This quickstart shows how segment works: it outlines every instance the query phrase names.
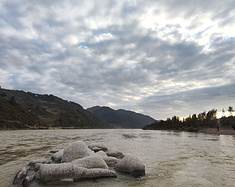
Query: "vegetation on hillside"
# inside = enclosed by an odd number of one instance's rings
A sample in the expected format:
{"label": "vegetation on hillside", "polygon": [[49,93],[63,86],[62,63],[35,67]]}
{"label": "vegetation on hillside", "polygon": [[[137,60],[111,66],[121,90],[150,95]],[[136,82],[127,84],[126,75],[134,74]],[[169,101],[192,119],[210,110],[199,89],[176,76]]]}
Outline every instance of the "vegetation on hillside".
{"label": "vegetation on hillside", "polygon": [[225,116],[225,112],[223,109],[223,113],[221,118],[217,119],[217,110],[213,109],[207,112],[204,112],[197,114],[190,115],[190,116],[182,120],[181,121],[179,117],[175,116],[171,118],[167,118],[166,120],[162,120],[158,122],[155,122],[151,124],[144,127],[143,129],[146,130],[180,130],[196,132],[203,128],[210,128],[231,127],[235,128],[235,118],[233,115],[233,111],[234,113],[233,107],[230,106],[228,109],[229,115],[228,117]]}
{"label": "vegetation on hillside", "polygon": [[41,128],[43,125],[44,127],[46,126],[38,116],[32,113],[18,104],[13,96],[8,100],[2,96],[4,96],[4,94],[0,96],[0,129],[18,129],[37,128]]}
{"label": "vegetation on hillside", "polygon": [[0,89],[1,100],[0,101],[0,128],[3,129],[35,128],[47,128],[51,127],[70,128],[110,128],[110,126],[101,121],[83,108],[83,107],[76,103],[64,100],[60,98],[53,95],[49,95],[45,94],[44,95],[21,91],[13,90]]}

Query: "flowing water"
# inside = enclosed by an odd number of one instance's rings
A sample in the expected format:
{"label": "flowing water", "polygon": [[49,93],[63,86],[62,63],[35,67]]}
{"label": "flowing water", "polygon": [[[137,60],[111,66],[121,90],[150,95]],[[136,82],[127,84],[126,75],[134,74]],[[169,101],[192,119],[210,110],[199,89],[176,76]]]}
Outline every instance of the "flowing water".
{"label": "flowing water", "polygon": [[[199,133],[180,132],[168,131],[151,131],[118,129],[110,130],[39,130],[33,131],[29,130],[13,131],[0,131],[0,187],[10,186],[15,173],[22,167],[27,165],[31,160],[50,157],[49,151],[54,148],[63,148],[70,142],[81,140],[88,144],[92,142],[103,142],[109,147],[115,147],[125,153],[131,153],[141,159],[146,167],[146,176],[139,179],[124,176],[116,178],[101,179],[77,182],[68,182],[59,186],[77,187],[86,186],[86,187],[95,186],[129,187],[146,186],[144,187],[159,186],[209,186],[213,187],[228,186],[235,186],[235,136],[223,135],[211,135]],[[38,187],[44,186],[33,182],[31,186]],[[58,184],[47,184],[46,186],[58,186]]]}

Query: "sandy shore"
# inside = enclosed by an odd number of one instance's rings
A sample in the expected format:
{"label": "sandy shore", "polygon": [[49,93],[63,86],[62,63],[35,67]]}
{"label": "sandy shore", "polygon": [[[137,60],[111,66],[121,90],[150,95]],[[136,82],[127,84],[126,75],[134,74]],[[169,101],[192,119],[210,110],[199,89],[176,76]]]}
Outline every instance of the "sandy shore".
{"label": "sandy shore", "polygon": [[235,135],[235,130],[231,128],[220,128],[218,132],[216,128],[207,128],[209,129],[205,129],[201,130],[201,132],[209,134],[213,134],[224,135]]}

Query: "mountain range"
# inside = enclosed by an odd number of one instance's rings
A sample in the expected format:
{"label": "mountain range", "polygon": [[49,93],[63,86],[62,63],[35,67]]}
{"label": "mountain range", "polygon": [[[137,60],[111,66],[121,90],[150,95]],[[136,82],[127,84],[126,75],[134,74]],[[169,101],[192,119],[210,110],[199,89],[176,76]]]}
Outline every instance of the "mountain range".
{"label": "mountain range", "polygon": [[37,94],[29,92],[18,90],[12,90],[4,89],[0,87],[0,129],[36,129],[59,128],[142,128],[146,125],[153,123],[155,120],[148,116],[130,111],[124,110],[123,109],[115,110],[108,107],[100,107],[98,106],[89,108],[86,110],[80,105],[74,102],[64,100],[58,97],[53,95],[43,94]]}
{"label": "mountain range", "polygon": [[143,128],[144,126],[155,122],[156,120],[152,118],[149,116],[138,113],[131,111],[121,109],[115,110],[111,108],[105,106],[101,107],[100,106],[97,106],[89,108],[86,110],[90,112],[102,121],[117,128]]}
{"label": "mountain range", "polygon": [[44,95],[27,92],[16,90],[9,90],[0,88],[0,129],[8,129],[31,128],[47,128],[51,127],[74,128],[111,128],[109,125],[101,121],[93,115],[78,104],[73,102],[64,100],[56,96],[44,94]]}

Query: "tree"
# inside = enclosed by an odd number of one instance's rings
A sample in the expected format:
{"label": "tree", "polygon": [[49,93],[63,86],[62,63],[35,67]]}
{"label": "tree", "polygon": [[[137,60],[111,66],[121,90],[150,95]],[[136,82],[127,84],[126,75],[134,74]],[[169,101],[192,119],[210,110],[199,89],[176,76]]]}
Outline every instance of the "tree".
{"label": "tree", "polygon": [[12,96],[9,101],[9,103],[14,105],[15,103],[16,105],[16,101],[14,96]]}
{"label": "tree", "polygon": [[233,107],[229,106],[228,109],[229,114],[230,112],[230,116],[234,116],[233,115],[234,110]]}
{"label": "tree", "polygon": [[207,118],[208,120],[212,120],[216,119],[217,109],[213,109],[207,112]]}

